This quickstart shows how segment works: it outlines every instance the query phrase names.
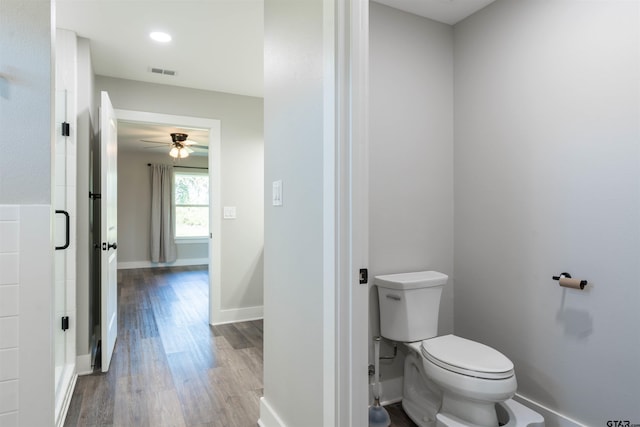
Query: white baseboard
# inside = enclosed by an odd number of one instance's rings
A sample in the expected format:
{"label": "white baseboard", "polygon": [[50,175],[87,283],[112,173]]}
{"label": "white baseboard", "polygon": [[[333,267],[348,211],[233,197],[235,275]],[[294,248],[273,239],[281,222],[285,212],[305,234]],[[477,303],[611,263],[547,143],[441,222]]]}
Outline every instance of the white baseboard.
{"label": "white baseboard", "polygon": [[248,307],[235,309],[220,310],[216,315],[212,325],[219,325],[223,324],[241,322],[262,319],[263,317],[263,306],[256,306],[252,307]]}
{"label": "white baseboard", "polygon": [[183,266],[204,265],[208,265],[210,259],[206,258],[196,258],[192,259],[179,259],[174,262],[170,263],[156,263],[149,261],[118,262],[118,269],[126,269],[149,268],[164,267]]}
{"label": "white baseboard", "polygon": [[541,404],[533,400],[519,394],[515,395],[514,400],[542,415],[545,421],[545,427],[589,427],[573,419],[544,406]]}
{"label": "white baseboard", "polygon": [[60,399],[56,399],[56,418],[55,423],[56,427],[62,427],[64,424],[68,410],[75,387],[77,379],[77,374],[73,373],[73,370],[71,370],[70,377],[66,384],[67,385],[65,389],[61,391]]}
{"label": "white baseboard", "polygon": [[[399,377],[397,378],[393,378],[381,381],[381,389],[380,404],[384,406],[385,405],[396,403],[402,400],[403,390],[403,377]],[[369,390],[370,394],[370,398],[369,400],[370,404],[373,403],[374,393],[373,384],[370,384]]]}
{"label": "white baseboard", "polygon": [[81,376],[84,375],[92,374],[93,370],[91,364],[91,353],[84,355],[78,355],[76,358],[76,368],[77,374]]}
{"label": "white baseboard", "polygon": [[258,426],[263,427],[287,427],[284,423],[270,405],[269,405],[264,396],[260,398],[260,417],[258,421]]}

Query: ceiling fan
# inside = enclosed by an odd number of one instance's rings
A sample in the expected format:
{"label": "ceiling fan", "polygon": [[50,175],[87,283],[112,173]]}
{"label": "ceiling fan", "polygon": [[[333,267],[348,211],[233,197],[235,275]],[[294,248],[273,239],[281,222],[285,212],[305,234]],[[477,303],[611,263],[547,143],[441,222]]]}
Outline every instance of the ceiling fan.
{"label": "ceiling fan", "polygon": [[[178,132],[170,134],[172,140],[170,147],[169,155],[174,158],[185,158],[189,156],[189,154],[194,152],[194,149],[208,150],[208,147],[200,145],[197,141],[191,140],[188,139],[188,134],[184,133],[176,133]],[[153,141],[149,140],[142,140],[140,141],[151,143],[162,144],[166,144],[166,142]],[[151,146],[146,148],[152,148]]]}

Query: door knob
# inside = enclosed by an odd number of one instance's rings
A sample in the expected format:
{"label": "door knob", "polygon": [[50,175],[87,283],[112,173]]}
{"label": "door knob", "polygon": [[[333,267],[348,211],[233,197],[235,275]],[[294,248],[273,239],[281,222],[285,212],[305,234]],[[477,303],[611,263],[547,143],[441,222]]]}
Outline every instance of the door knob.
{"label": "door knob", "polygon": [[102,249],[103,251],[107,251],[112,248],[115,249],[117,249],[117,244],[116,242],[107,244],[108,243],[104,242],[102,244]]}

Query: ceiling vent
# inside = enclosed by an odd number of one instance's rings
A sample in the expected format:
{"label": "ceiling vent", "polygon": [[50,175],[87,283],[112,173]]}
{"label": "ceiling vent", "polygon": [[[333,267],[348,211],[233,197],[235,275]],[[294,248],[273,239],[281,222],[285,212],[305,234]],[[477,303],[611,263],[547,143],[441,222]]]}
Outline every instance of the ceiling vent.
{"label": "ceiling vent", "polygon": [[151,69],[150,67],[150,72],[155,74],[159,74],[171,76],[175,76],[177,71],[165,69],[152,67]]}

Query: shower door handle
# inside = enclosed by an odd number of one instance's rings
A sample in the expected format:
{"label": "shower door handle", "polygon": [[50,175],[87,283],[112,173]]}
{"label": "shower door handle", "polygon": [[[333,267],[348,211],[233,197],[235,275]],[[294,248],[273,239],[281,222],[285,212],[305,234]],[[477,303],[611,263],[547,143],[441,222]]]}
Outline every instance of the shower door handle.
{"label": "shower door handle", "polygon": [[68,212],[64,210],[56,210],[55,213],[58,214],[63,214],[65,217],[65,244],[62,246],[55,246],[55,250],[63,250],[68,248],[70,243],[70,217]]}

